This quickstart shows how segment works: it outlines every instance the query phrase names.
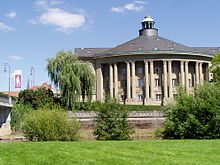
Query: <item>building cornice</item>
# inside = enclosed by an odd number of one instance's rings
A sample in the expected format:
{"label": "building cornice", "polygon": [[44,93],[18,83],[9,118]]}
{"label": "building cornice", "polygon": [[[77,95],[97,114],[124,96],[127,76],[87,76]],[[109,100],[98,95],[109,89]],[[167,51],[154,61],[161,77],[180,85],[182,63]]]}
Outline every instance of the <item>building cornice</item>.
{"label": "building cornice", "polygon": [[140,52],[124,52],[114,53],[102,54],[98,54],[93,56],[94,59],[110,57],[122,56],[139,55],[149,54],[150,55],[154,54],[157,55],[165,54],[174,55],[187,55],[200,56],[209,57],[211,58],[215,56],[213,54],[209,54],[197,52],[183,51],[142,51]]}

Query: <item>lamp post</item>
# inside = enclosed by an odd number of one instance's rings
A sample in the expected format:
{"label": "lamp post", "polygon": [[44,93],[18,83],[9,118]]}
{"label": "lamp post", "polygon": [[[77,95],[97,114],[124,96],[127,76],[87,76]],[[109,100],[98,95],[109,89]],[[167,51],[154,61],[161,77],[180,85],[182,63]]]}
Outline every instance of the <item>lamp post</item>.
{"label": "lamp post", "polygon": [[10,96],[10,65],[8,63],[4,63],[4,72],[7,73],[8,71],[8,90]]}
{"label": "lamp post", "polygon": [[35,71],[34,67],[31,67],[31,70],[30,75],[33,76],[33,81],[32,88],[35,84]]}

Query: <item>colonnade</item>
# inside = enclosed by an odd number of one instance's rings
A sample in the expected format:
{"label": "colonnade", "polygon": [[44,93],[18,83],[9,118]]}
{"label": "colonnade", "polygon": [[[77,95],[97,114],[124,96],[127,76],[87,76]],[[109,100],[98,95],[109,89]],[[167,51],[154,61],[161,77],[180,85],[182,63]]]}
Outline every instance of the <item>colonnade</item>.
{"label": "colonnade", "polygon": [[[155,81],[154,78],[154,62],[160,60],[144,60],[144,98],[145,102],[154,100],[155,97],[154,92]],[[126,76],[127,82],[126,80],[127,85],[126,92],[126,101],[129,101],[133,102],[137,101],[136,90],[137,86],[136,81],[136,70],[135,61],[126,61]],[[165,60],[161,60],[163,61],[162,74],[162,86],[161,90],[162,94],[162,98],[165,100],[168,98],[173,98],[173,93],[172,74],[172,60]],[[109,63],[109,91],[111,97],[118,97],[119,86],[118,82],[118,67],[117,63]],[[182,85],[186,86],[187,91],[189,88],[189,61],[183,60],[182,60],[178,62],[180,63],[179,82]],[[96,69],[97,81],[97,100],[103,100],[103,82],[102,67],[100,63]],[[203,76],[203,62],[199,61],[190,61],[195,63],[194,67],[195,73],[195,84],[199,84],[203,82],[205,78],[205,73]],[[174,62],[179,60],[173,60]]]}

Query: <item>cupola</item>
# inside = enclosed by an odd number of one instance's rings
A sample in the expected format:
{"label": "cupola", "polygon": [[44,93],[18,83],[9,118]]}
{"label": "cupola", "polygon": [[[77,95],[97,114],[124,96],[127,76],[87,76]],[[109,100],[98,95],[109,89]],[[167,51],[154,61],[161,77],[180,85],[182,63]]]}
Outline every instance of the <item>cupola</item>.
{"label": "cupola", "polygon": [[158,30],[155,28],[154,27],[155,22],[150,16],[146,16],[141,23],[142,24],[142,28],[143,29],[139,30],[139,36],[145,35],[148,36],[157,36],[158,34]]}

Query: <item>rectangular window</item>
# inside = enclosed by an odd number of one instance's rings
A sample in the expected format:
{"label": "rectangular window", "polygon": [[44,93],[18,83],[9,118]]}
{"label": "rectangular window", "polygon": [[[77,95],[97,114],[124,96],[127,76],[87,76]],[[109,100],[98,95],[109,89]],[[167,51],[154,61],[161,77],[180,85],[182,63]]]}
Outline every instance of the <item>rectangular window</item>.
{"label": "rectangular window", "polygon": [[144,99],[144,95],[138,95],[138,101],[143,101]]}
{"label": "rectangular window", "polygon": [[159,74],[160,72],[160,68],[159,67],[155,67],[154,70],[154,74]]}
{"label": "rectangular window", "polygon": [[161,82],[160,79],[156,78],[155,81],[155,86],[161,86]]}
{"label": "rectangular window", "polygon": [[121,95],[120,100],[120,101],[124,101],[125,99],[125,95]]}
{"label": "rectangular window", "polygon": [[144,80],[143,79],[139,79],[138,82],[138,87],[142,88],[144,85]]}
{"label": "rectangular window", "polygon": [[188,84],[190,88],[191,86],[191,81],[192,80],[188,79]]}
{"label": "rectangular window", "polygon": [[173,87],[177,86],[177,79],[172,79],[172,85]]}
{"label": "rectangular window", "polygon": [[119,87],[123,88],[126,88],[127,86],[127,80],[121,80],[120,82],[121,86]]}
{"label": "rectangular window", "polygon": [[161,94],[156,94],[155,100],[157,101],[161,101]]}

